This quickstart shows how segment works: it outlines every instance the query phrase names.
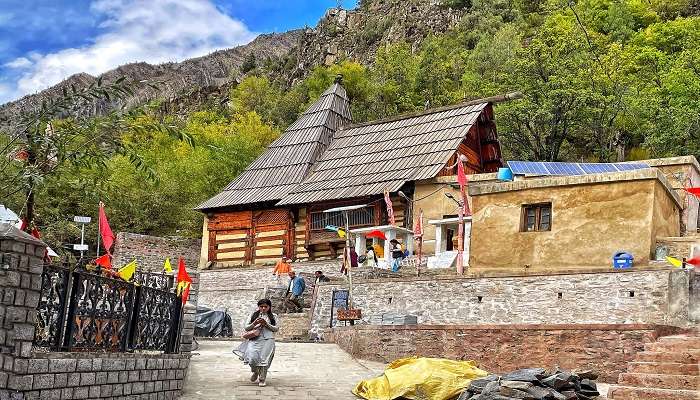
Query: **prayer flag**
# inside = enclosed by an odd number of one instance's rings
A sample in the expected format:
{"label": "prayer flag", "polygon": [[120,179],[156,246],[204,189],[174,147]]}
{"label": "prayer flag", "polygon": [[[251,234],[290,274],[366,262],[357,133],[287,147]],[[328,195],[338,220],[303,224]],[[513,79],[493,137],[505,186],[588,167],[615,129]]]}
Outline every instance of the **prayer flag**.
{"label": "prayer flag", "polygon": [[109,254],[105,254],[95,259],[95,264],[107,269],[112,269],[111,260],[110,261],[110,256]]}
{"label": "prayer flag", "polygon": [[166,258],[163,269],[167,274],[172,274],[173,272],[173,271],[169,258]]}
{"label": "prayer flag", "polygon": [[133,261],[127,264],[121,268],[119,269],[117,274],[124,280],[128,282],[132,279],[134,274],[136,271],[137,264],[135,259]]}
{"label": "prayer flag", "polygon": [[673,257],[667,256],[666,259],[672,266],[677,267],[682,267],[682,261],[677,259]]}
{"label": "prayer flag", "polygon": [[110,254],[110,250],[114,242],[114,236],[108,222],[107,217],[105,213],[104,207],[104,203],[100,202],[99,205],[99,228],[103,246],[108,254]]}
{"label": "prayer flag", "polygon": [[395,226],[396,224],[394,214],[393,207],[389,192],[385,188],[384,194],[384,198],[387,208],[387,212],[388,218],[390,225]]}
{"label": "prayer flag", "polygon": [[177,280],[177,294],[182,296],[182,304],[184,305],[187,301],[189,295],[190,287],[192,280],[188,273],[187,273],[184,261],[181,256],[179,259],[178,273]]}
{"label": "prayer flag", "polygon": [[415,224],[414,229],[414,238],[418,238],[423,236],[423,213],[422,209],[421,209],[418,217]]}
{"label": "prayer flag", "polygon": [[696,267],[700,267],[700,256],[696,256],[687,260],[686,259],[686,263],[690,264]]}

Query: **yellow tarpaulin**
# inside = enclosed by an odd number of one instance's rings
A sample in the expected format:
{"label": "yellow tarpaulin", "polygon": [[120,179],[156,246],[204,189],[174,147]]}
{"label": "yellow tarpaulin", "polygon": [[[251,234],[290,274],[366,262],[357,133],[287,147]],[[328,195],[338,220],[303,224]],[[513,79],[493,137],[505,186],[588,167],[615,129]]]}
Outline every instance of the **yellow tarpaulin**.
{"label": "yellow tarpaulin", "polygon": [[390,400],[402,397],[409,399],[446,400],[454,398],[470,385],[471,380],[487,376],[487,372],[477,368],[474,361],[456,361],[444,359],[411,357],[396,360],[387,367],[382,376],[360,382],[353,390],[353,394],[368,400]]}

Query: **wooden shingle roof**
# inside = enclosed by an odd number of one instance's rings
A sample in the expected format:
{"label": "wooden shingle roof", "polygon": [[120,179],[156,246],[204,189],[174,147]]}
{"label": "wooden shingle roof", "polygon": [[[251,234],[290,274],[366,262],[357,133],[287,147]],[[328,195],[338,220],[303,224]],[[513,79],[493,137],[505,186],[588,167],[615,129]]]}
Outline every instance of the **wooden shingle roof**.
{"label": "wooden shingle roof", "polygon": [[324,92],[318,100],[314,103],[277,139],[270,145],[266,151],[220,193],[199,205],[197,209],[209,209],[280,200],[290,192],[305,178],[313,164],[319,159],[327,147],[332,141],[335,133],[340,126],[348,124],[352,121],[348,98],[345,90],[341,84],[336,82]]}
{"label": "wooden shingle roof", "polygon": [[314,166],[312,171],[302,183],[294,187],[278,204],[283,205],[300,204],[381,194],[386,189],[393,193],[407,182],[435,177],[445,166],[488,103],[469,103],[432,110],[422,113],[341,128],[335,135],[334,139]]}

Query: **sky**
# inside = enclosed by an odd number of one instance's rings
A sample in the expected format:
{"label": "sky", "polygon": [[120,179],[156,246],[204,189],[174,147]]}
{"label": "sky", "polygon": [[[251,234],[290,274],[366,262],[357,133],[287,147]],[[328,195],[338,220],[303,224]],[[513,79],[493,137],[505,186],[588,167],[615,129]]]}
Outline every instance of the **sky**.
{"label": "sky", "polygon": [[[0,104],[43,90],[76,73],[85,72],[95,76],[126,63],[143,61],[154,64],[182,60],[207,54],[218,49],[228,48],[247,43],[260,33],[281,32],[306,26],[314,26],[327,9],[337,5],[337,0],[46,0],[0,0]],[[345,9],[356,7],[358,0],[343,0],[342,4]]]}

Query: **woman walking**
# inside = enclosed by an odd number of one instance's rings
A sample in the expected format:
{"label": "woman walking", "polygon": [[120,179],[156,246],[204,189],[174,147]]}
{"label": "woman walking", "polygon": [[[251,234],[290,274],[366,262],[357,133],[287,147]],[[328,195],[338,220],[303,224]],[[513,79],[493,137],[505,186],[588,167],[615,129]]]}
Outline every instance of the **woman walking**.
{"label": "woman walking", "polygon": [[245,329],[247,333],[243,335],[249,340],[244,341],[239,349],[243,354],[244,363],[251,367],[252,375],[250,379],[251,382],[258,382],[259,386],[266,386],[267,373],[274,356],[275,346],[274,335],[279,329],[278,321],[272,311],[272,302],[268,299],[262,299],[257,302],[258,310],[252,314]]}

